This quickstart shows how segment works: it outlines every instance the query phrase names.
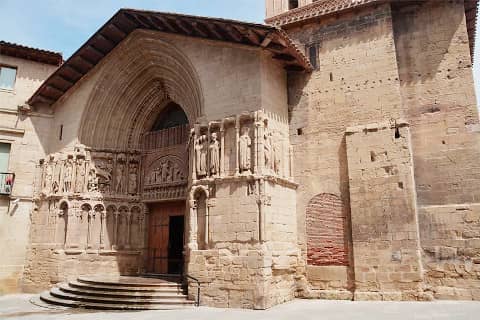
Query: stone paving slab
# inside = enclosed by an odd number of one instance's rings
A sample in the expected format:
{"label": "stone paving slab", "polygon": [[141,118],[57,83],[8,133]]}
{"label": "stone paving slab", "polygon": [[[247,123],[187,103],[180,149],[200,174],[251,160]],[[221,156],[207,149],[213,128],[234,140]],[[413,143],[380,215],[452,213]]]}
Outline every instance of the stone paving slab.
{"label": "stone paving slab", "polygon": [[340,320],[348,319],[363,320],[377,319],[386,320],[445,320],[480,320],[480,302],[445,301],[427,302],[359,302],[315,300],[298,300],[278,306],[266,311],[260,311],[229,309],[218,309],[202,307],[189,310],[128,312],[105,312],[71,309],[47,309],[32,304],[30,300],[36,298],[36,295],[9,295],[0,297],[0,319],[45,320],[58,320],[62,319],[81,320],[121,320],[125,319],[146,320],[160,320],[164,319],[187,320],[238,320],[242,319],[255,320],[265,320],[269,319],[282,320],[298,320],[317,319]]}

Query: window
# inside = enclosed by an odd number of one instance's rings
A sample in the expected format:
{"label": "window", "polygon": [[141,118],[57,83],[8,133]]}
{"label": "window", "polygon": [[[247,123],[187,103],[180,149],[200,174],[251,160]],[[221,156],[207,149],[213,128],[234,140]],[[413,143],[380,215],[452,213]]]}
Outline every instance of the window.
{"label": "window", "polygon": [[311,45],[308,49],[309,60],[313,68],[313,69],[317,70],[319,69],[318,58],[318,49],[316,45]]}
{"label": "window", "polygon": [[0,89],[13,90],[14,88],[16,77],[17,70],[18,69],[10,67],[2,66],[0,68]]}
{"label": "window", "polygon": [[0,143],[0,195],[9,195],[12,189],[14,180],[14,174],[8,173],[9,161],[10,151],[11,145],[6,143]]}
{"label": "window", "polygon": [[289,0],[289,10],[293,9],[298,8],[299,4],[298,0]]}

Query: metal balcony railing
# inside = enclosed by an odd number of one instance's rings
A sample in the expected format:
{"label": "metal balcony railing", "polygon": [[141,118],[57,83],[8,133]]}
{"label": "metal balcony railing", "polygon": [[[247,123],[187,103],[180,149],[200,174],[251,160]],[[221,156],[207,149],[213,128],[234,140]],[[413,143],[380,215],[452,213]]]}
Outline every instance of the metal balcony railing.
{"label": "metal balcony railing", "polygon": [[15,179],[15,174],[13,173],[6,173],[0,172],[0,195],[10,195],[12,191]]}

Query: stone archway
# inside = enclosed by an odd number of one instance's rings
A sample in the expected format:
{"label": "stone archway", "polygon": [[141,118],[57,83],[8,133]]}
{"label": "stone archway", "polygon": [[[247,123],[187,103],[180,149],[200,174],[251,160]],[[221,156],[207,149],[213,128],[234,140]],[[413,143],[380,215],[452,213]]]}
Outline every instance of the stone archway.
{"label": "stone archway", "polygon": [[163,108],[173,101],[182,107],[190,124],[195,123],[204,113],[202,88],[195,68],[187,57],[179,50],[169,43],[154,37],[149,33],[141,31],[135,31],[115,49],[110,59],[106,62],[90,96],[84,112],[79,130],[79,142],[84,145],[95,148],[121,149],[130,148],[139,149],[142,134],[150,130],[153,120],[161,113]]}

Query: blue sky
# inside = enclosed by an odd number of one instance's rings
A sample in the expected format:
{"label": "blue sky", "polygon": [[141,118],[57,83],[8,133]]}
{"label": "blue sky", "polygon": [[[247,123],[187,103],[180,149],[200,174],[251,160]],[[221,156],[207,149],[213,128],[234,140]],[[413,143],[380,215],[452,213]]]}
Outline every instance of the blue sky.
{"label": "blue sky", "polygon": [[[0,40],[3,40],[54,51],[62,52],[66,59],[77,49],[102,25],[120,8],[132,8],[191,14],[235,19],[253,22],[263,22],[265,12],[264,5],[264,0],[94,0],[0,0]],[[474,66],[474,73],[477,92],[480,92],[480,66],[477,62]],[[477,35],[476,61],[480,60],[480,31]],[[480,93],[477,99],[480,103]]]}

